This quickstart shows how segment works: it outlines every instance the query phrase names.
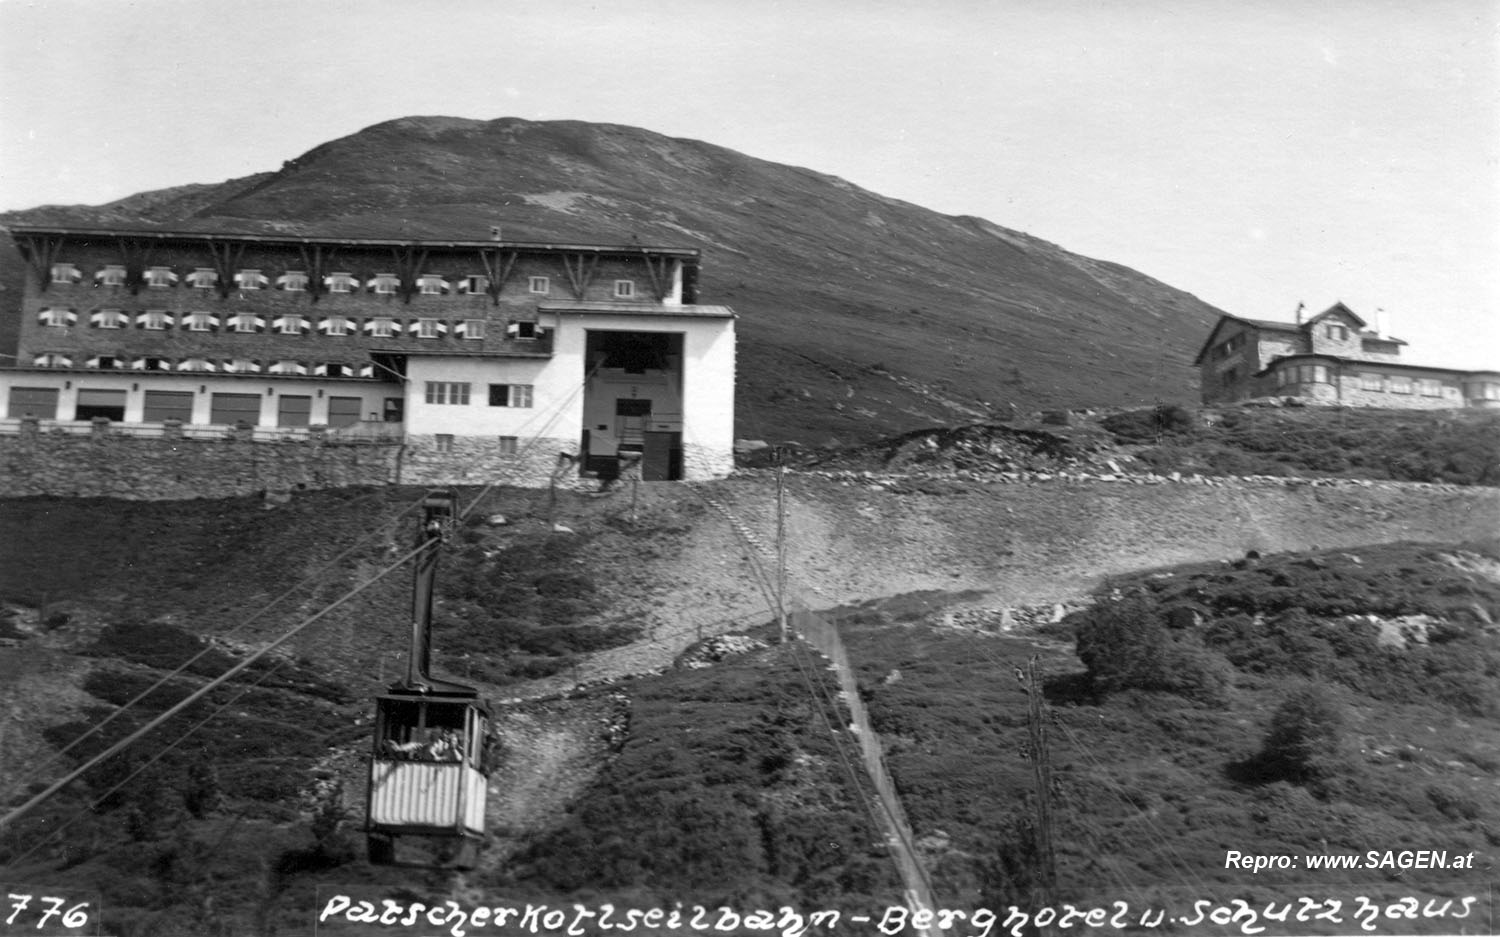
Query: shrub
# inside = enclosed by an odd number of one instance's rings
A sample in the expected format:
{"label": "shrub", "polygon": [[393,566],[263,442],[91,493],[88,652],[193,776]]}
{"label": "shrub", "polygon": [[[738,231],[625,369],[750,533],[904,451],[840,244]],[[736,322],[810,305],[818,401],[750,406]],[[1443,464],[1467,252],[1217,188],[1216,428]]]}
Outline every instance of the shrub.
{"label": "shrub", "polygon": [[1193,429],[1193,418],[1190,412],[1181,407],[1173,405],[1159,405],[1152,409],[1131,411],[1110,416],[1101,421],[1101,426],[1122,442],[1148,442],[1156,440],[1163,436],[1187,433]]}
{"label": "shrub", "polygon": [[1277,778],[1298,782],[1324,780],[1340,772],[1345,764],[1342,750],[1345,719],[1343,707],[1328,689],[1316,684],[1305,684],[1290,692],[1273,714],[1259,757],[1266,772]]}
{"label": "shrub", "polygon": [[1195,700],[1217,705],[1226,701],[1232,681],[1232,670],[1222,658],[1204,648],[1195,632],[1170,633],[1158,607],[1148,600],[1134,597],[1095,606],[1083,615],[1076,629],[1077,654],[1085,665],[1096,691],[1107,694],[1129,689],[1165,691]]}

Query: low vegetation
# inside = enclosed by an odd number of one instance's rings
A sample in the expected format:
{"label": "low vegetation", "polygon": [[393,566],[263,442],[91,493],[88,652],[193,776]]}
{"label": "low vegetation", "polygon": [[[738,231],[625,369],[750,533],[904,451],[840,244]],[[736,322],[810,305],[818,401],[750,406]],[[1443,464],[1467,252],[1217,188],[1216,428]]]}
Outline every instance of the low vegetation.
{"label": "low vegetation", "polygon": [[1102,424],[1120,443],[1132,446],[1136,458],[1158,473],[1340,477],[1495,486],[1500,484],[1500,413],[1489,411],[1445,411],[1440,413],[1315,407],[1295,408],[1241,408],[1195,414],[1172,405],[1108,416]]}

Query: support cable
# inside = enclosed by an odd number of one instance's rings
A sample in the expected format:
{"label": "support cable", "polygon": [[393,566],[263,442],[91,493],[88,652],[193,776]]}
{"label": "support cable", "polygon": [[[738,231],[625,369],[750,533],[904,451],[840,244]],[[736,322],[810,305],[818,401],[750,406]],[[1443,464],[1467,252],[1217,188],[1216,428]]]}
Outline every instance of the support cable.
{"label": "support cable", "polygon": [[0,819],[0,830],[15,821],[101,762],[129,746],[152,730],[243,670],[260,658],[324,617],[338,607],[375,584],[427,548],[428,544],[424,542],[411,549],[399,559],[315,614],[211,681],[150,721],[146,725],[101,753]]}
{"label": "support cable", "polygon": [[[171,680],[179,676],[215,649],[209,643],[183,663],[86,730],[77,737],[22,774],[16,783],[21,786],[44,771],[68,752]],[[234,635],[267,613],[278,604],[318,579],[331,570],[367,541],[393,527],[421,503],[415,501],[384,525],[371,530],[333,559],[286,590],[219,637],[224,638]]]}

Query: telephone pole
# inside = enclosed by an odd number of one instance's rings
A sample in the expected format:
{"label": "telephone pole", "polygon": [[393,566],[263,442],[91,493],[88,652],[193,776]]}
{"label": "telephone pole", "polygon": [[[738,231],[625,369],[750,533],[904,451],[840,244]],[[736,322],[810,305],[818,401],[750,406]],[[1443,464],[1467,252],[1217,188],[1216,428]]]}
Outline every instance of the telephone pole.
{"label": "telephone pole", "polygon": [[1036,893],[1034,897],[1038,907],[1053,906],[1056,889],[1056,869],[1053,835],[1051,801],[1052,779],[1047,724],[1037,658],[1033,655],[1029,660],[1024,674],[1018,669],[1017,676],[1028,699],[1028,726],[1036,803],[1035,833],[1036,875]]}
{"label": "telephone pole", "polygon": [[777,610],[781,644],[788,641],[788,625],[786,611],[786,557],[785,534],[785,464],[783,447],[777,446],[772,453],[777,467],[776,482],[777,525]]}

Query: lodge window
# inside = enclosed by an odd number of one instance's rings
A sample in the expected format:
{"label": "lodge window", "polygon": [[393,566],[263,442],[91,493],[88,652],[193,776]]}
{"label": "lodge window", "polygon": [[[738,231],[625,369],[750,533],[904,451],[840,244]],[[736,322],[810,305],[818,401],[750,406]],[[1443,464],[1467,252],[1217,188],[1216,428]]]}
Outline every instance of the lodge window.
{"label": "lodge window", "polygon": [[528,408],[532,406],[534,385],[506,384],[490,384],[489,389],[489,405],[499,407],[524,407]]}
{"label": "lodge window", "polygon": [[430,381],[425,383],[425,402],[429,404],[466,405],[470,402],[470,384],[462,382],[456,382]]}
{"label": "lodge window", "polygon": [[109,329],[120,329],[129,322],[128,316],[122,310],[107,309],[96,311],[90,315],[90,326]]}
{"label": "lodge window", "polygon": [[395,294],[400,287],[400,279],[396,275],[388,273],[379,273],[368,282],[368,287],[376,294],[387,295]]}
{"label": "lodge window", "polygon": [[426,274],[419,277],[417,281],[419,292],[424,295],[439,295],[449,291],[449,283],[442,277],[430,274]]}
{"label": "lodge window", "polygon": [[38,318],[40,323],[45,326],[58,327],[73,325],[77,318],[76,313],[66,308],[47,308],[40,312]]}
{"label": "lodge window", "polygon": [[1416,383],[1418,395],[1436,397],[1442,396],[1442,386],[1439,381],[1432,379],[1419,379]]}
{"label": "lodge window", "polygon": [[477,294],[481,294],[487,291],[489,285],[489,281],[488,277],[480,275],[471,275],[464,278],[459,284],[458,289],[459,293]]}
{"label": "lodge window", "polygon": [[1383,392],[1385,388],[1383,375],[1375,373],[1364,373],[1360,374],[1361,389],[1365,391],[1376,392]]}
{"label": "lodge window", "polygon": [[243,423],[252,426],[259,425],[260,420],[261,400],[257,394],[212,393],[210,403],[210,421],[214,424],[236,425]]}
{"label": "lodge window", "polygon": [[96,285],[115,287],[123,286],[126,279],[126,268],[121,265],[107,265],[95,274]]}
{"label": "lodge window", "polygon": [[50,273],[50,283],[57,285],[73,285],[81,280],[82,275],[77,266],[71,263],[56,263],[51,266]]}
{"label": "lodge window", "polygon": [[325,285],[331,293],[351,293],[357,284],[357,280],[349,272],[334,272],[325,279]]}
{"label": "lodge window", "polygon": [[241,333],[256,333],[264,330],[265,323],[263,318],[250,314],[242,313],[231,317],[227,323],[234,332]]}
{"label": "lodge window", "polygon": [[274,361],[267,370],[270,373],[282,374],[305,375],[307,372],[307,367],[298,361],[285,359]]}
{"label": "lodge window", "polygon": [[191,358],[180,361],[176,370],[183,371],[213,371],[217,370],[214,364],[206,359],[202,358]]}
{"label": "lodge window", "polygon": [[437,452],[451,452],[453,448],[454,436],[451,434],[435,434],[435,447]]}
{"label": "lodge window", "polygon": [[209,268],[197,268],[187,276],[187,281],[192,288],[199,289],[210,289],[217,285],[218,275],[215,271]]}
{"label": "lodge window", "polygon": [[1397,394],[1411,394],[1413,390],[1412,386],[1411,379],[1407,377],[1393,377],[1390,378],[1389,392]]}
{"label": "lodge window", "polygon": [[305,291],[309,282],[309,277],[305,272],[298,270],[289,270],[276,279],[276,284],[279,289],[286,291]]}
{"label": "lodge window", "polygon": [[197,312],[190,313],[184,317],[184,325],[189,331],[202,332],[214,331],[218,326],[217,317],[209,313]]}
{"label": "lodge window", "polygon": [[485,320],[472,319],[466,320],[459,324],[457,328],[461,333],[464,339],[469,340],[482,340],[485,336]]}
{"label": "lodge window", "polygon": [[171,369],[169,359],[158,357],[143,357],[133,361],[133,368],[137,370],[158,371],[168,371]]}
{"label": "lodge window", "polygon": [[43,419],[56,419],[59,391],[55,388],[36,388],[13,386],[9,391],[7,416],[12,419],[27,416],[31,416]]}
{"label": "lodge window", "polygon": [[115,369],[119,367],[119,359],[114,356],[101,355],[89,359],[86,363],[87,367],[107,370],[111,369]]}
{"label": "lodge window", "polygon": [[45,353],[33,357],[33,366],[42,367],[55,367],[66,368],[72,366],[72,359],[66,355],[55,353]]}
{"label": "lodge window", "polygon": [[148,330],[164,330],[171,327],[174,323],[174,317],[165,311],[157,310],[151,310],[139,314],[137,318],[138,327]]}
{"label": "lodge window", "polygon": [[174,286],[178,279],[177,275],[168,267],[150,267],[144,274],[144,280],[147,287],[151,289],[165,289]]}
{"label": "lodge window", "polygon": [[550,289],[550,282],[548,277],[544,276],[533,276],[529,278],[529,292],[535,294],[547,294]]}
{"label": "lodge window", "polygon": [[190,423],[192,418],[193,396],[192,392],[146,390],[144,394],[143,405],[143,422],[162,422],[168,419],[175,419],[185,424]]}
{"label": "lodge window", "polygon": [[499,453],[503,455],[514,455],[518,453],[518,437],[512,436],[499,436],[498,441]]}
{"label": "lodge window", "polygon": [[250,359],[233,359],[224,363],[223,371],[234,373],[255,373],[260,371],[261,367],[259,363]]}
{"label": "lodge window", "polygon": [[1492,382],[1473,382],[1465,385],[1465,392],[1470,399],[1479,400],[1500,400],[1500,383]]}
{"label": "lodge window", "polygon": [[635,295],[635,284],[633,280],[628,280],[623,279],[614,281],[614,296],[617,298],[633,298]]}
{"label": "lodge window", "polygon": [[1330,324],[1325,327],[1325,334],[1328,339],[1339,341],[1346,341],[1349,335],[1347,327],[1342,325]]}
{"label": "lodge window", "polygon": [[396,320],[389,318],[372,318],[366,322],[365,329],[372,337],[383,338],[389,338],[395,335],[397,328]]}
{"label": "lodge window", "polygon": [[302,335],[308,328],[308,320],[300,315],[286,315],[275,318],[272,324],[274,329],[280,334],[293,335]]}
{"label": "lodge window", "polygon": [[423,339],[435,339],[440,337],[442,333],[446,331],[446,325],[438,319],[421,318],[413,324],[416,336]]}
{"label": "lodge window", "polygon": [[509,324],[507,330],[510,337],[520,340],[533,340],[537,338],[537,324],[532,321],[517,321]]}
{"label": "lodge window", "polygon": [[1321,365],[1298,365],[1284,368],[1277,373],[1278,385],[1283,386],[1296,384],[1319,383],[1329,383],[1328,367]]}
{"label": "lodge window", "polygon": [[235,276],[235,280],[240,290],[259,290],[268,285],[269,281],[267,277],[261,274],[260,269],[246,269],[238,272]]}
{"label": "lodge window", "polygon": [[327,336],[341,337],[349,334],[354,324],[352,320],[341,316],[335,316],[322,319],[319,327]]}

